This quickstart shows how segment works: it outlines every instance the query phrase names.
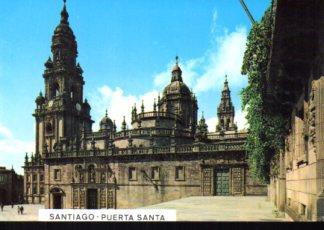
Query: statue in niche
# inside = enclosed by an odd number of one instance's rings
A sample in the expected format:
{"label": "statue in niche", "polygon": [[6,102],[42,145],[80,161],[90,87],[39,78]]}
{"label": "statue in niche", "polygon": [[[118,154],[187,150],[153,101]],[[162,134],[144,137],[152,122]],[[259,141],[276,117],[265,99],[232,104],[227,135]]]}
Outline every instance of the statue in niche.
{"label": "statue in niche", "polygon": [[106,174],[105,173],[101,173],[101,183],[105,183],[106,181]]}
{"label": "statue in niche", "polygon": [[95,169],[93,165],[90,165],[88,169],[89,178],[89,182],[91,183],[95,183]]}

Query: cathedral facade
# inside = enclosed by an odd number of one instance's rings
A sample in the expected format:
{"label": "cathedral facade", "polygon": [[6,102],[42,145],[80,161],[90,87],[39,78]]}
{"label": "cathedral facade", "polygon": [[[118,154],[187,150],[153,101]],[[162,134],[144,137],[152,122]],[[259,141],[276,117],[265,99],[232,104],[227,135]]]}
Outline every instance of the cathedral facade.
{"label": "cathedral facade", "polygon": [[59,25],[55,29],[51,46],[52,56],[46,61],[44,74],[45,94],[40,93],[36,100],[36,108],[33,115],[36,121],[36,139],[35,154],[30,156],[26,154],[24,169],[24,197],[27,203],[42,203],[47,208],[127,208],[140,207],[190,196],[265,195],[266,186],[255,183],[250,178],[246,161],[245,142],[247,134],[245,130],[239,131],[234,121],[235,112],[231,99],[229,86],[226,78],[221,95],[221,101],[217,111],[219,122],[214,132],[209,132],[204,117],[197,119],[198,107],[196,97],[183,81],[182,72],[177,59],[171,73],[171,81],[154,103],[152,111],[146,111],[143,103],[138,110],[135,105],[132,109],[131,129],[127,128],[125,117],[121,126],[121,130],[117,131],[115,122],[106,113],[100,122],[100,128],[97,132],[92,130],[93,121],[90,115],[91,106],[83,96],[83,87],[85,83],[81,66],[77,62],[77,42],[68,21],[69,16],[64,3]]}

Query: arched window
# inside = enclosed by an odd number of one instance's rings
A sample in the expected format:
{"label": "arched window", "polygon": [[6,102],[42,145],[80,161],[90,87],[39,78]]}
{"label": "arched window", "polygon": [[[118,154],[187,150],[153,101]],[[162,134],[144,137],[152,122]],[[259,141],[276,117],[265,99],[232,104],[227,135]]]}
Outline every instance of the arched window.
{"label": "arched window", "polygon": [[60,92],[60,88],[58,83],[56,82],[52,85],[51,90],[51,94],[52,98],[54,98],[58,96],[59,96]]}
{"label": "arched window", "polygon": [[95,169],[94,165],[90,165],[88,168],[88,181],[89,183],[93,183],[97,182],[94,180],[96,179],[95,176],[96,176]]}

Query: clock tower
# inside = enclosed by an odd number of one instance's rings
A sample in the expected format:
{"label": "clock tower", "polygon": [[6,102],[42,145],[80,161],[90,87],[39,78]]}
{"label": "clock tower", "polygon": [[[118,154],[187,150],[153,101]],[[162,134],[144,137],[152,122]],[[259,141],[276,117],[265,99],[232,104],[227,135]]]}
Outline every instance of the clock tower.
{"label": "clock tower", "polygon": [[52,57],[49,57],[45,64],[45,70],[43,75],[45,84],[45,94],[40,93],[36,100],[36,109],[34,115],[36,122],[36,154],[39,155],[45,154],[54,150],[59,147],[66,148],[79,142],[82,132],[91,132],[93,122],[90,115],[90,106],[85,98],[83,101],[83,89],[84,81],[82,76],[83,72],[81,66],[76,62],[77,56],[77,43],[72,30],[69,25],[68,19],[69,15],[66,9],[66,3],[61,11],[61,19],[59,24],[55,29],[51,44]]}

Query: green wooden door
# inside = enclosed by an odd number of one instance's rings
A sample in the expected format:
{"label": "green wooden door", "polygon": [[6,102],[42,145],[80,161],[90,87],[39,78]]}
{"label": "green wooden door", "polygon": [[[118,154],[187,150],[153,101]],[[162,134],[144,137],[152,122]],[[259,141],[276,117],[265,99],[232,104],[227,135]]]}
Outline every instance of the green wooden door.
{"label": "green wooden door", "polygon": [[218,168],[220,169],[215,169],[215,195],[220,196],[228,196],[229,194],[229,169],[223,168]]}

